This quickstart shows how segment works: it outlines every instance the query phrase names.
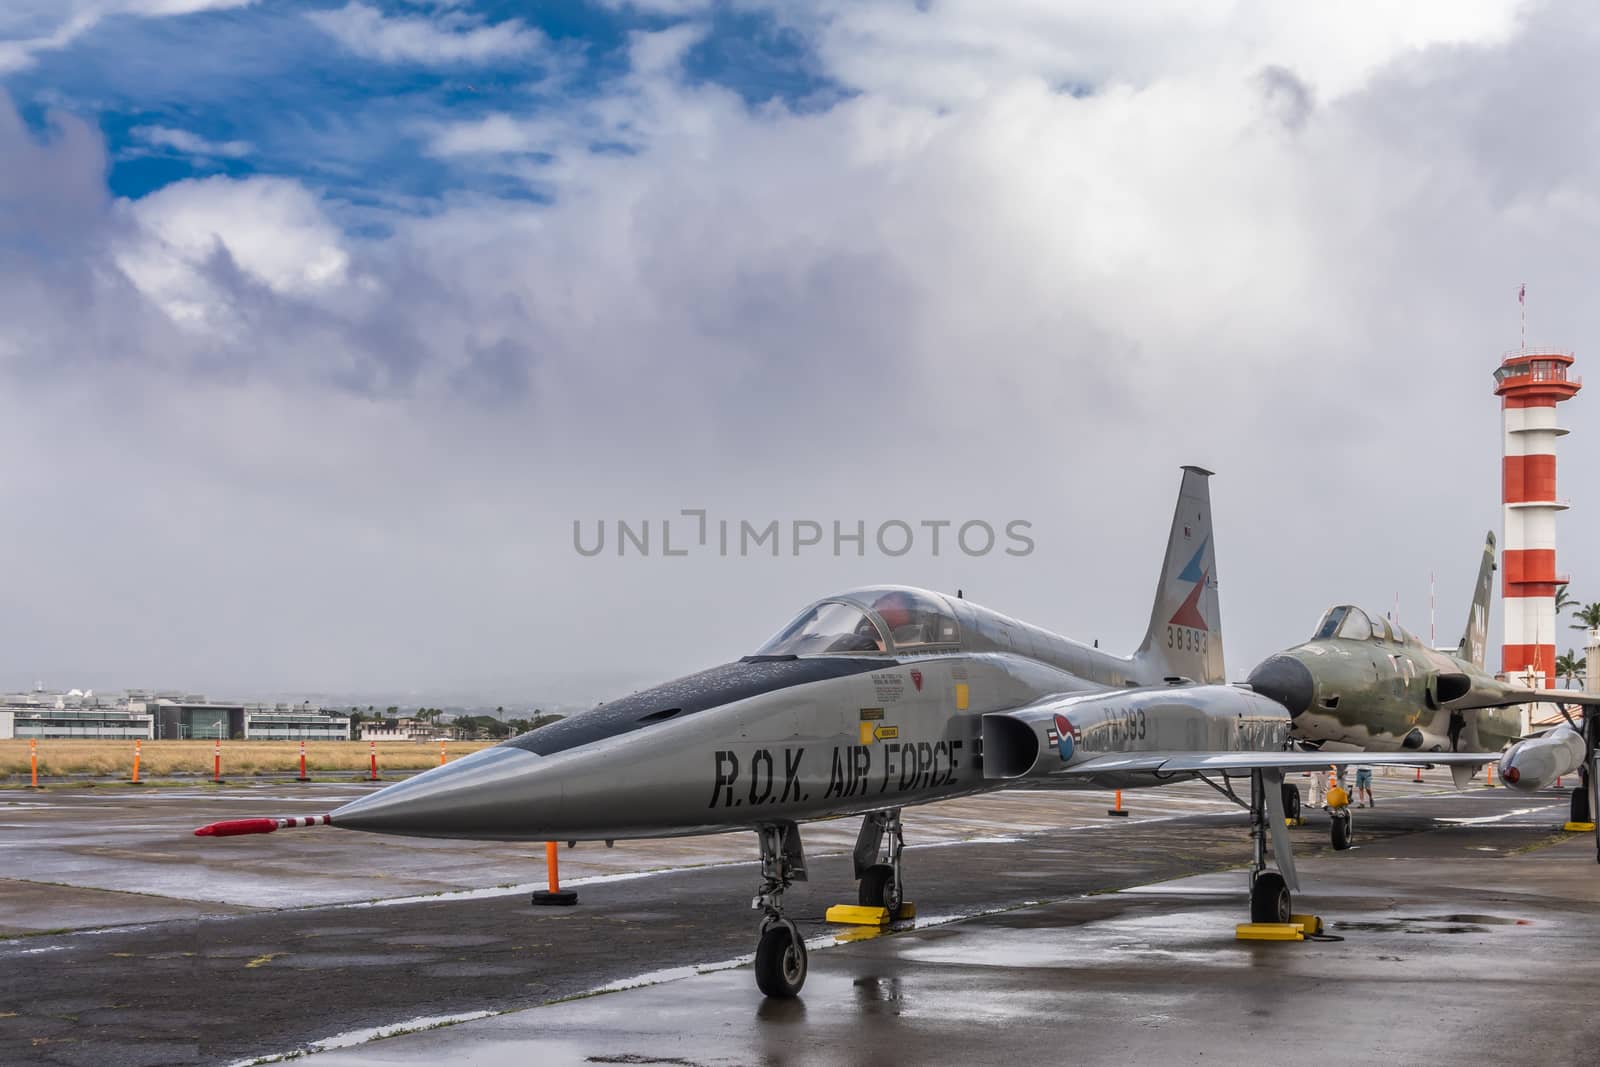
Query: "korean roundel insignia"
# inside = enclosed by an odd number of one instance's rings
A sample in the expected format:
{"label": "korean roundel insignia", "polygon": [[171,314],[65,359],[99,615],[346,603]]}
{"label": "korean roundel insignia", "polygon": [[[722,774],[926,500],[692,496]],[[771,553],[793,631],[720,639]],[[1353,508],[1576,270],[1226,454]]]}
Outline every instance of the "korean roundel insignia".
{"label": "korean roundel insignia", "polygon": [[1055,714],[1054,719],[1056,737],[1056,746],[1062,761],[1071,760],[1075,747],[1072,723],[1063,715]]}

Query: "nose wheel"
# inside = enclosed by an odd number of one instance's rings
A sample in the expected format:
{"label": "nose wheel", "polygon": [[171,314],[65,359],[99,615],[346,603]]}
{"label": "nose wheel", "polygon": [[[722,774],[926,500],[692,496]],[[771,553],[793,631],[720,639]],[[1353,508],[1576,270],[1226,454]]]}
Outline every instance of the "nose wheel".
{"label": "nose wheel", "polygon": [[798,826],[791,821],[757,827],[762,865],[762,881],[751,907],[763,912],[754,965],[758,988],[765,996],[783,998],[795,997],[804,985],[808,964],[804,940],[795,923],[783,913],[783,894],[793,882],[806,880],[807,876]]}
{"label": "nose wheel", "polygon": [[793,998],[799,993],[805,981],[808,965],[807,953],[804,943],[791,923],[783,922],[769,927],[762,932],[758,944],[754,964],[758,988],[766,997]]}
{"label": "nose wheel", "polygon": [[1340,810],[1333,813],[1331,819],[1331,842],[1333,849],[1342,851],[1351,848],[1353,837],[1353,818],[1348,810]]}

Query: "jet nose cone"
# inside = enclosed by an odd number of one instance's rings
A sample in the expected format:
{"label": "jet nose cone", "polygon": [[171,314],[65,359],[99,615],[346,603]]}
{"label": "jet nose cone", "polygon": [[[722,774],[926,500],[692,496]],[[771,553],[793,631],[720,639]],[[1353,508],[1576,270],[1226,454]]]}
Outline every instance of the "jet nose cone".
{"label": "jet nose cone", "polygon": [[501,839],[517,836],[529,823],[553,817],[560,800],[560,785],[540,773],[546,758],[519,748],[498,746],[480,751],[388,787],[336,809],[331,816],[332,825],[350,829],[417,836]]}
{"label": "jet nose cone", "polygon": [[1291,716],[1297,716],[1311,707],[1314,697],[1314,679],[1308,668],[1296,658],[1284,655],[1276,655],[1269,658],[1255,668],[1248,677],[1247,682],[1257,692],[1283,705]]}

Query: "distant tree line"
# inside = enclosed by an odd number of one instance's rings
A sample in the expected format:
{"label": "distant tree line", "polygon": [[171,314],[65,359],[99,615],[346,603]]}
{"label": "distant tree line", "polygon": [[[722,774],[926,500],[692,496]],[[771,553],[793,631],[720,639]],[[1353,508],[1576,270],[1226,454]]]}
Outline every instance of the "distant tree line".
{"label": "distant tree line", "polygon": [[[451,723],[460,733],[463,739],[501,739],[526,732],[562,719],[563,715],[543,713],[541,709],[535,709],[529,717],[505,718],[505,708],[499,705],[494,715],[465,715],[455,717]],[[352,732],[358,731],[364,722],[380,724],[397,721],[401,716],[401,707],[392,704],[379,713],[372,704],[364,710],[354,705],[349,710]],[[408,717],[424,722],[436,723],[444,710],[436,707],[420,707]]]}

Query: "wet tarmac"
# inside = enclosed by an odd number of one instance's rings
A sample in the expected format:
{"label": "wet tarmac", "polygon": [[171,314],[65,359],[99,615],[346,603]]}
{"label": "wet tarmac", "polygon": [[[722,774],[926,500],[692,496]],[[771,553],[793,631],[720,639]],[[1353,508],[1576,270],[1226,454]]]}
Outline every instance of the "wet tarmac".
{"label": "wet tarmac", "polygon": [[[185,835],[195,824],[244,813],[325,811],[361,786],[134,794],[0,794],[0,925],[17,936],[0,941],[0,1062],[82,1064],[219,1063],[307,1052],[326,1063],[991,1063],[1025,1057],[1101,1062],[1274,1057],[1443,1064],[1478,1055],[1545,1063],[1586,1062],[1600,1031],[1584,1008],[1600,976],[1589,949],[1600,930],[1600,877],[1592,838],[1557,833],[1565,798],[1475,788],[1464,795],[1379,777],[1383,808],[1358,814],[1358,848],[1332,854],[1320,815],[1295,833],[1306,888],[1296,906],[1318,911],[1344,941],[1291,944],[1237,943],[1247,856],[1243,815],[1201,784],[1126,795],[1134,818],[1108,820],[1105,794],[1009,793],[907,811],[909,878],[922,918],[878,937],[820,922],[826,905],[854,900],[847,855],[856,819],[806,827],[813,879],[789,895],[812,946],[810,979],[798,1002],[763,1002],[745,960],[753,945],[751,835],[562,849],[567,884],[582,883],[576,909],[531,909],[525,892],[543,877],[542,848],[394,839],[316,830],[210,842]],[[377,1032],[422,1030],[371,1042]]]}

